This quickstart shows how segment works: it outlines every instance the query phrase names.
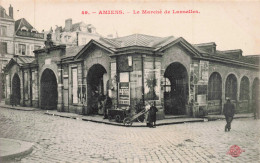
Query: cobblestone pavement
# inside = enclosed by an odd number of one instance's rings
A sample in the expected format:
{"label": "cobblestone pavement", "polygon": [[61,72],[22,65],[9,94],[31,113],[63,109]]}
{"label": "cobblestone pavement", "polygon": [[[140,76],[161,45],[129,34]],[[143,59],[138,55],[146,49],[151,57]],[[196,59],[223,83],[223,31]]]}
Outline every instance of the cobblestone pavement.
{"label": "cobblestone pavement", "polygon": [[[225,120],[218,121],[180,124],[176,125],[160,126],[156,128],[137,128],[114,126],[58,117],[43,114],[43,111],[37,111],[29,112],[0,108],[0,137],[5,138],[10,138],[32,142],[35,144],[33,152],[24,158],[15,160],[18,162],[26,163],[31,162],[70,162],[74,163],[83,162],[175,162],[259,162],[260,143],[259,139],[260,135],[260,121],[251,119],[235,119],[232,124],[232,128],[230,132],[224,132]],[[239,157],[233,157],[227,154],[228,150],[233,145],[237,145],[244,150]]]}

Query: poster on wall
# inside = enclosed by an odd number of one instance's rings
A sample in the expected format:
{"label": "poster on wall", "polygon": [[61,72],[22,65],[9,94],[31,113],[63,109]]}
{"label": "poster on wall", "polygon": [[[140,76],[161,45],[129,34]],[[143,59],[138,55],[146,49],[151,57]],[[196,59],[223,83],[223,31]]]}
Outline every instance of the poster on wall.
{"label": "poster on wall", "polygon": [[130,104],[130,87],[129,82],[122,82],[118,83],[119,87],[118,85],[119,90],[118,91],[119,105],[129,106]]}
{"label": "poster on wall", "polygon": [[200,76],[199,81],[200,84],[207,84],[208,82],[209,67],[209,61],[200,61],[199,76]]}
{"label": "poster on wall", "polygon": [[144,72],[144,96],[145,100],[151,100],[151,101],[155,100],[159,100],[160,98],[160,70],[158,69],[145,69]]}

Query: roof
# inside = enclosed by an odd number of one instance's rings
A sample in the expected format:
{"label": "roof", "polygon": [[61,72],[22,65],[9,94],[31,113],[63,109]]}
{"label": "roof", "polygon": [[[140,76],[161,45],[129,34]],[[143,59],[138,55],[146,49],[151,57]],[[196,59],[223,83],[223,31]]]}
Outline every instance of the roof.
{"label": "roof", "polygon": [[[150,47],[154,47],[154,48],[160,44],[161,42],[165,41],[170,37],[162,37],[152,36],[141,34],[134,34],[132,35],[126,36],[112,39],[108,39],[112,42],[116,43],[118,47],[118,44],[122,49],[122,47],[137,46]],[[171,38],[173,38],[172,35]]]}
{"label": "roof", "polygon": [[67,47],[66,50],[66,54],[63,58],[71,57],[76,55],[83,49],[85,45],[81,45],[81,46]]}
{"label": "roof", "polygon": [[18,31],[19,30],[24,26],[30,31],[35,28],[24,18],[22,18],[16,21],[15,22],[15,31]]}
{"label": "roof", "polygon": [[83,52],[82,50],[86,49],[94,44],[103,48],[116,55],[120,53],[121,50],[125,50],[125,48],[132,47],[139,47],[149,49],[154,52],[158,51],[158,52],[168,48],[172,46],[177,43],[179,43],[196,55],[198,57],[202,59],[220,60],[223,59],[223,61],[227,59],[230,62],[235,62],[240,64],[239,62],[249,63],[250,64],[259,65],[260,61],[260,57],[255,56],[251,57],[247,56],[242,56],[242,50],[239,49],[223,51],[216,51],[212,52],[206,51],[201,47],[206,46],[217,46],[214,42],[199,44],[191,44],[181,37],[176,38],[172,36],[166,37],[162,37],[152,36],[140,34],[135,34],[127,36],[112,39],[101,37],[97,39],[92,39],[88,44],[76,47],[72,47],[66,48],[66,55],[62,58],[72,57],[76,56],[77,59]]}
{"label": "roof", "polygon": [[20,65],[28,64],[31,63],[35,60],[34,56],[18,56],[17,59],[17,63]]}
{"label": "roof", "polygon": [[4,15],[1,14],[1,12],[0,13],[0,17],[2,18],[13,19],[13,18],[6,14],[6,10],[0,5],[0,11],[3,11],[4,11]]}
{"label": "roof", "polygon": [[71,32],[72,31],[74,31],[79,30],[80,32],[80,26],[86,26],[84,27],[88,26],[83,22],[80,22],[72,24]]}
{"label": "roof", "polygon": [[33,56],[17,56],[17,55],[11,59],[5,67],[5,69],[4,67],[5,71],[9,69],[12,65],[17,64],[20,66],[24,66],[29,64],[33,64],[37,63],[35,61],[35,57]]}

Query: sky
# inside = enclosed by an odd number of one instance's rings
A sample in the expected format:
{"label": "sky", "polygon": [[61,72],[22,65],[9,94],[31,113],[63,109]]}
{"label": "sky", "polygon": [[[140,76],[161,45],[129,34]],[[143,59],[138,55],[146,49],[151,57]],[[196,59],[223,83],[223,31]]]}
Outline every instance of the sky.
{"label": "sky", "polygon": [[[72,18],[73,24],[82,21],[88,24],[95,26],[98,33],[104,36],[117,33],[119,37],[138,33],[143,34],[162,37],[172,36],[177,37],[182,37],[192,44],[211,42],[215,42],[217,46],[217,50],[223,50],[242,49],[244,55],[251,55],[260,54],[260,1],[250,1],[244,2],[234,1],[215,1],[207,2],[202,0],[200,1],[166,1],[168,0],[151,2],[145,1],[111,1],[71,0],[7,0],[0,0],[0,4],[5,8],[8,14],[8,8],[11,3],[14,9],[14,19],[17,20],[24,17],[31,24],[40,32],[44,29],[45,31],[51,28],[55,29],[56,25],[64,27],[66,18]],[[133,14],[134,10],[142,12],[142,10],[157,11],[162,11],[162,14]],[[104,10],[122,10],[123,14],[97,14]],[[173,9],[175,11],[184,11],[191,10],[200,12],[193,14],[172,14]],[[82,11],[87,11],[91,14],[82,14]],[[170,14],[164,14],[165,10],[170,11]]]}

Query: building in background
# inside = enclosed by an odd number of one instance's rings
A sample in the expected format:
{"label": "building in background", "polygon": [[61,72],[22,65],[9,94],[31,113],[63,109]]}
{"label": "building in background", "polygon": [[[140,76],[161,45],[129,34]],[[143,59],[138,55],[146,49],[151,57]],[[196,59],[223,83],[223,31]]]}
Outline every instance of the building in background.
{"label": "building in background", "polygon": [[18,19],[20,20],[15,21],[15,33],[14,40],[15,48],[14,53],[15,55],[28,56],[34,56],[34,55],[33,51],[44,47],[44,35],[43,33],[39,33],[25,18]]}
{"label": "building in background", "polygon": [[39,32],[24,18],[22,18],[16,21],[14,19],[13,8],[10,4],[9,11],[9,15],[7,14],[5,9],[1,6],[0,7],[0,73],[1,87],[0,85],[1,94],[4,99],[5,95],[5,85],[6,83],[5,78],[3,75],[3,70],[7,63],[15,56],[16,56],[14,59],[17,60],[17,56],[20,56],[23,58],[21,61],[26,61],[23,63],[28,63],[26,62],[32,59],[30,58],[34,58],[34,54],[33,51],[44,47],[44,34]]}
{"label": "building in background", "polygon": [[0,7],[0,68],[1,74],[3,69],[3,68],[13,56],[14,52],[14,31],[15,21],[13,17],[13,8],[10,4],[9,10],[9,14],[7,14],[5,9],[1,6]]}
{"label": "building in background", "polygon": [[66,20],[65,21],[65,25],[64,29],[62,26],[56,26],[55,30],[53,32],[52,29],[48,32],[46,33],[51,33],[52,35],[52,39],[55,45],[59,45],[63,44],[67,46],[78,46],[87,44],[91,39],[96,39],[100,37],[100,35],[96,32],[96,28],[91,24],[85,24],[84,22],[80,22],[72,24],[72,19],[70,18]]}

